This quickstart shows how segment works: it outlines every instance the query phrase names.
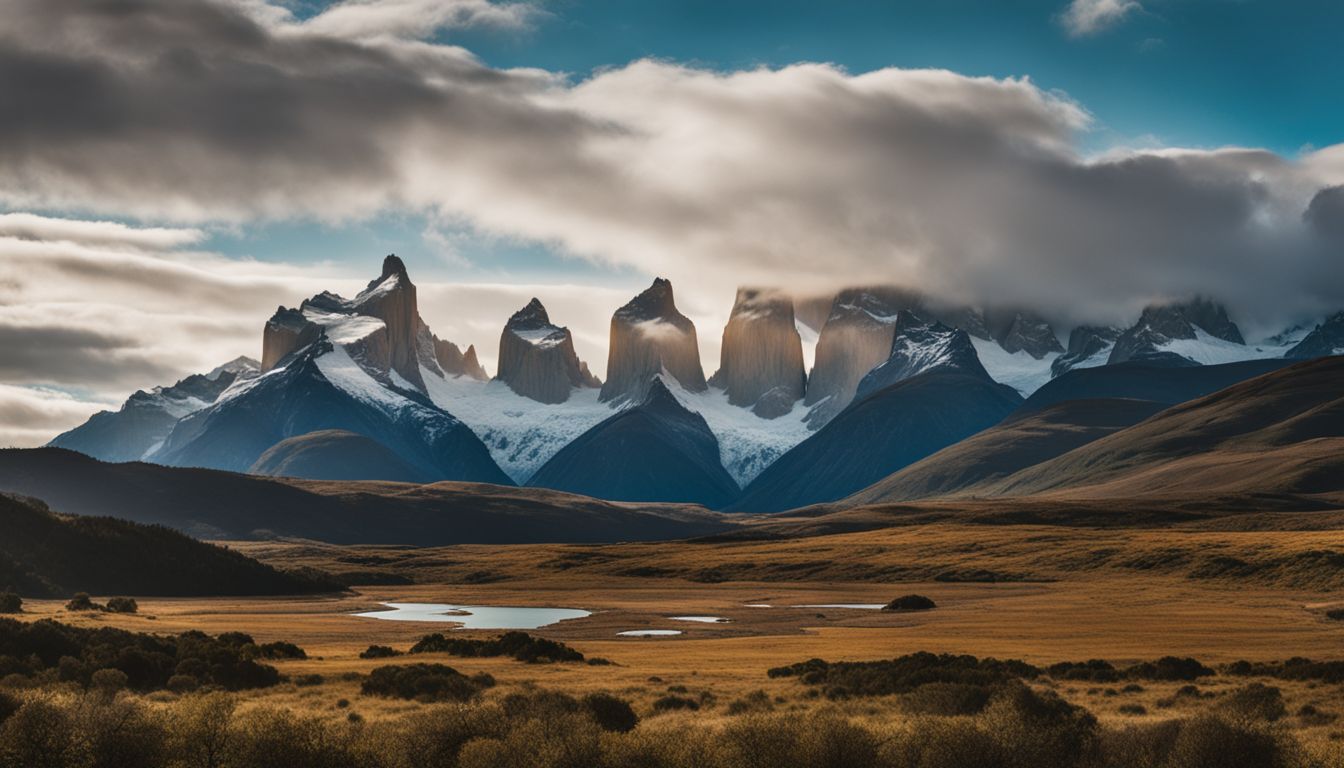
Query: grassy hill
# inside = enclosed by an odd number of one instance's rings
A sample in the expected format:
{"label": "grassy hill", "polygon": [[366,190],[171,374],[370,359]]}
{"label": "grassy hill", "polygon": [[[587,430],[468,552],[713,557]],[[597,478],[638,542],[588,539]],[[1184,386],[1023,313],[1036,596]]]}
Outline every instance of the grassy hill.
{"label": "grassy hill", "polygon": [[332,542],[437,545],[468,543],[586,542],[675,539],[716,533],[731,526],[722,516],[693,505],[614,503],[550,490],[454,482],[419,484],[373,481],[323,481],[268,478],[214,470],[167,467],[143,463],[110,464],[64,449],[0,449],[0,490],[44,499],[56,509],[73,514],[113,517],[166,526],[205,539],[264,539],[284,536]]}
{"label": "grassy hill", "polygon": [[56,514],[39,501],[0,494],[0,588],[11,587],[27,597],[63,597],[78,592],[158,596],[271,595],[333,591],[342,586],[317,573],[281,571],[223,547],[203,543],[162,526],[143,525],[106,517],[80,517]]}

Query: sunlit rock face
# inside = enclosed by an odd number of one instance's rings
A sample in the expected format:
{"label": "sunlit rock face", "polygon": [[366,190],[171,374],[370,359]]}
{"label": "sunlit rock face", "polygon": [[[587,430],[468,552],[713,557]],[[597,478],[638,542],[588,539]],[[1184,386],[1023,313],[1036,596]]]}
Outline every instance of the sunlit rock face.
{"label": "sunlit rock face", "polygon": [[791,405],[803,397],[806,383],[801,338],[796,327],[792,299],[780,293],[744,288],[738,290],[731,316],[723,332],[720,367],[709,383],[725,390],[731,404],[744,407],[754,407],[769,392],[771,402],[762,405],[760,412],[779,415],[783,402]]}
{"label": "sunlit rock face", "polygon": [[619,400],[642,401],[654,376],[665,370],[685,389],[693,392],[704,391],[708,388],[700,362],[695,325],[676,309],[671,282],[658,277],[650,287],[615,312],[612,317],[606,382],[602,387],[600,399],[605,402]]}
{"label": "sunlit rock face", "polygon": [[445,374],[455,376],[466,376],[483,381],[489,378],[488,374],[483,366],[479,363],[474,345],[469,345],[464,353],[454,342],[439,339],[433,336],[432,340],[435,359]]}
{"label": "sunlit rock face", "polygon": [[577,357],[569,329],[551,324],[547,311],[538,299],[533,298],[529,304],[511,316],[501,335],[497,377],[517,393],[543,403],[552,404],[566,402],[575,387],[596,386],[595,379]]}
{"label": "sunlit rock face", "polygon": [[395,255],[388,255],[384,261],[380,277],[370,282],[367,289],[350,302],[349,307],[354,313],[380,319],[386,326],[389,368],[423,391],[424,383],[420,370],[417,335],[423,323],[419,317],[416,288],[409,278],[403,261]]}
{"label": "sunlit rock face", "polygon": [[918,305],[918,298],[909,292],[880,288],[858,288],[844,290],[836,296],[817,343],[815,362],[807,387],[805,402],[808,406],[815,406],[809,415],[809,425],[818,429],[847,406],[853,398],[859,383],[867,373],[890,357],[897,313],[902,309]]}
{"label": "sunlit rock face", "polygon": [[281,306],[266,323],[263,330],[263,351],[261,363],[262,372],[271,370],[284,358],[298,349],[316,341],[321,334],[321,327],[308,320],[299,309],[289,309]]}

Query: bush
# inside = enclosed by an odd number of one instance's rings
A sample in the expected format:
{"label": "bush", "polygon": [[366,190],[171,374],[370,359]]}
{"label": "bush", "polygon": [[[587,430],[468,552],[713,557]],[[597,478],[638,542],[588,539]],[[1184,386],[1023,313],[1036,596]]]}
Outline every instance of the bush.
{"label": "bush", "polygon": [[1166,681],[1192,681],[1202,677],[1215,675],[1214,671],[1192,658],[1181,658],[1169,656],[1153,662],[1145,662],[1128,668],[1125,673],[1128,678],[1135,679]]}
{"label": "bush", "polygon": [[1287,680],[1312,680],[1332,684],[1344,683],[1344,661],[1317,662],[1306,658],[1296,657],[1283,662],[1253,664],[1246,661],[1237,661],[1223,670],[1228,674],[1238,676],[1271,677]]}
{"label": "bush", "polygon": [[195,691],[199,688],[199,682],[195,676],[183,674],[179,674],[171,677],[167,682],[165,687],[169,690],[175,693],[187,693]]}
{"label": "bush", "polygon": [[3,691],[0,691],[0,725],[17,711],[22,704],[19,699]]}
{"label": "bush", "polygon": [[1241,768],[1287,768],[1297,763],[1297,745],[1262,726],[1233,723],[1213,715],[1203,715],[1184,724],[1174,743],[1166,764],[1170,768],[1224,768],[1229,765]]}
{"label": "bush", "polygon": [[507,656],[530,663],[579,662],[584,661],[583,654],[563,643],[533,636],[523,632],[511,631],[491,640],[477,640],[445,636],[441,633],[426,635],[409,650],[410,654],[429,653],[443,653],[465,657],[490,657]]}
{"label": "bush", "polygon": [[894,599],[880,610],[893,612],[904,611],[921,611],[933,609],[937,607],[934,601],[924,596],[914,594],[910,594]]}
{"label": "bush", "polygon": [[237,690],[275,685],[280,680],[276,669],[253,661],[246,646],[229,645],[195,630],[173,637],[131,632],[110,627],[88,628],[75,627],[46,619],[30,623],[0,618],[0,675],[20,674],[31,677],[54,675],[57,679],[88,685],[93,671],[106,668],[119,670],[127,676],[129,688],[141,691],[161,690],[174,675],[191,675],[201,683]]}
{"label": "bush", "polygon": [[361,685],[361,692],[366,695],[418,700],[426,702],[441,701],[467,701],[478,695],[484,686],[448,666],[439,664],[416,664],[401,666],[385,666],[374,669]]}
{"label": "bush", "polygon": [[652,704],[654,711],[661,712],[680,710],[690,710],[694,711],[700,708],[699,702],[695,699],[689,697],[677,695],[669,695],[658,698]]}
{"label": "bush", "polygon": [[294,685],[298,687],[312,687],[322,685],[325,681],[324,677],[320,674],[314,673],[296,676],[293,680]]}
{"label": "bush", "polygon": [[908,713],[942,716],[972,715],[981,712],[989,702],[993,689],[989,687],[959,683],[936,682],[923,685],[902,696],[901,704]]}
{"label": "bush", "polygon": [[1326,618],[1331,620],[1344,621],[1344,608],[1328,609],[1325,613]]}
{"label": "bush", "polygon": [[958,683],[983,687],[1020,679],[1031,679],[1039,675],[1040,670],[1024,662],[1011,660],[981,659],[972,656],[940,655],[922,652],[890,660],[869,662],[841,662],[831,663],[818,659],[771,669],[766,673],[771,677],[798,677],[803,684],[820,687],[829,698],[841,698],[852,696],[877,696],[906,693],[926,684],[937,682]]}
{"label": "bush", "polygon": [[18,768],[64,768],[74,762],[75,745],[73,738],[74,727],[67,710],[48,700],[37,698],[24,704],[0,726],[0,765]]}
{"label": "bush", "polygon": [[117,669],[106,668],[98,670],[91,675],[90,688],[107,695],[111,695],[123,690],[127,687],[129,679],[125,672]]}
{"label": "bush", "polygon": [[360,653],[360,658],[365,659],[378,659],[396,657],[402,655],[402,653],[388,646],[378,645],[371,645],[364,651]]}
{"label": "bush", "polygon": [[13,614],[22,612],[22,599],[17,593],[7,590],[0,593],[0,614]]}
{"label": "bush", "polygon": [[279,641],[265,644],[258,646],[259,655],[263,658],[275,660],[285,659],[292,660],[301,660],[309,658],[306,653],[301,647],[289,642]]}
{"label": "bush", "polygon": [[634,729],[640,720],[629,703],[624,700],[606,693],[594,693],[584,697],[581,702],[583,708],[594,722],[604,730],[615,732],[628,732]]}
{"label": "bush", "polygon": [[1235,718],[1243,718],[1253,721],[1275,721],[1283,717],[1287,711],[1280,689],[1257,682],[1237,689],[1227,694],[1218,704],[1217,709],[1228,716]]}
{"label": "bush", "polygon": [[101,610],[103,607],[97,604],[92,601],[88,593],[80,592],[74,595],[70,601],[66,604],[65,609],[72,612],[81,612]]}
{"label": "bush", "polygon": [[108,600],[105,608],[108,612],[121,613],[138,613],[138,604],[133,598],[123,597],[113,597]]}

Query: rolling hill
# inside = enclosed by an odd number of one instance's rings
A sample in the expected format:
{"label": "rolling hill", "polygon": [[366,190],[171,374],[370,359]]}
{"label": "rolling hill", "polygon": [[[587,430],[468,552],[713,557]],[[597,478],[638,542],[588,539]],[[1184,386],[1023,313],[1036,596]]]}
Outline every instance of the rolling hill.
{"label": "rolling hill", "polygon": [[81,517],[53,513],[42,501],[0,494],[0,583],[30,597],[65,597],[77,592],[147,596],[248,596],[323,592],[341,589],[341,585],[319,573],[283,572],[226,548],[200,542],[171,529],[104,517]]}
{"label": "rolling hill", "polygon": [[731,526],[719,515],[696,506],[659,504],[624,505],[549,490],[454,482],[417,485],[405,483],[274,479],[214,470],[168,467],[144,463],[106,464],[70,450],[45,448],[0,450],[0,490],[42,498],[55,508],[70,514],[105,516],[162,525],[205,539],[309,538],[335,543],[436,544],[554,542],[605,542],[640,539],[654,540],[693,537],[722,531]]}

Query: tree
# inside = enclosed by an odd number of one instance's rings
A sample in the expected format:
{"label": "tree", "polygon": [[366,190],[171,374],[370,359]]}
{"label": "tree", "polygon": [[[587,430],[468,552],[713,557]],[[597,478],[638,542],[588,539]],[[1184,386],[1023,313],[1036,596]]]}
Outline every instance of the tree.
{"label": "tree", "polygon": [[20,596],[11,590],[0,592],[0,614],[22,613],[22,600]]}

